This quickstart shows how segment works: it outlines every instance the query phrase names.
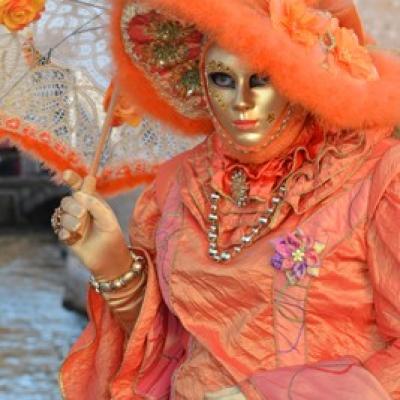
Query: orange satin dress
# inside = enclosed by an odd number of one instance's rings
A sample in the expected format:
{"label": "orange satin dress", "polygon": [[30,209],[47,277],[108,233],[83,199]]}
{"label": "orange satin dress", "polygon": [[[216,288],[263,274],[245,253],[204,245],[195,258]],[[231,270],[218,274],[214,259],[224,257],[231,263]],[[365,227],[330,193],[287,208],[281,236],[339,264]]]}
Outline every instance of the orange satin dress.
{"label": "orange satin dress", "polygon": [[[93,291],[89,292],[89,324],[62,366],[60,380],[65,399],[154,399],[199,400],[222,389],[236,387],[248,399],[400,399],[400,237],[398,230],[400,219],[400,142],[388,136],[388,130],[374,131],[374,142],[349,133],[334,136],[312,158],[306,150],[301,164],[291,171],[288,183],[288,195],[272,223],[272,229],[228,264],[216,264],[209,258],[207,237],[210,189],[217,190],[224,196],[220,206],[220,247],[225,248],[239,242],[241,237],[254,222],[270,196],[274,180],[268,172],[274,165],[253,176],[250,193],[253,200],[245,208],[236,208],[226,190],[227,171],[232,164],[218,150],[212,137],[192,150],[179,156],[162,167],[156,180],[143,194],[135,209],[131,226],[131,241],[147,253],[149,266],[147,287],[141,313],[134,330],[127,337],[101,297]],[[271,266],[277,239],[299,230],[309,238],[323,244],[319,277],[307,276],[294,286],[288,285],[284,274]]]}

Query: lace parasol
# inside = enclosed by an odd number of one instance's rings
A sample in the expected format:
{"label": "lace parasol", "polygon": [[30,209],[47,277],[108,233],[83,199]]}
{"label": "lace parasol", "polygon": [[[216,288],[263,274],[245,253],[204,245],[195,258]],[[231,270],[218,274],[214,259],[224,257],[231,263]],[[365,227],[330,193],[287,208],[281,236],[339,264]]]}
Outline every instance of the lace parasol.
{"label": "lace parasol", "polygon": [[[46,0],[46,11],[34,25],[16,33],[12,33],[0,25],[0,51],[1,55],[0,88],[0,139],[7,138],[42,161],[57,174],[69,167],[82,175],[86,173],[93,157],[105,117],[103,100],[112,77],[112,62],[108,48],[108,23],[109,18],[108,1]],[[115,194],[152,179],[158,165],[177,154],[195,145],[202,137],[192,139],[181,137],[151,118],[141,117],[133,124],[127,123],[113,129],[102,156],[97,188],[102,194]]]}

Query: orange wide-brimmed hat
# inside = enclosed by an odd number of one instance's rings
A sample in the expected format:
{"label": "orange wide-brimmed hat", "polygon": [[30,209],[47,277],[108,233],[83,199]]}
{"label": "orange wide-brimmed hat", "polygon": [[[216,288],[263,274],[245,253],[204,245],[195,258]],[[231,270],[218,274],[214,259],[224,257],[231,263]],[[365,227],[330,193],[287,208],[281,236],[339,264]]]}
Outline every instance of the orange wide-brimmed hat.
{"label": "orange wide-brimmed hat", "polygon": [[292,101],[299,104],[326,122],[341,128],[355,128],[397,125],[400,121],[400,57],[393,52],[377,48],[366,34],[353,0],[140,0],[113,0],[112,47],[116,68],[116,79],[123,91],[123,95],[141,112],[171,125],[186,134],[209,133],[212,129],[212,124],[204,99],[200,76],[200,59],[206,42],[214,41],[224,48],[240,56],[258,72],[268,74],[275,86]]}

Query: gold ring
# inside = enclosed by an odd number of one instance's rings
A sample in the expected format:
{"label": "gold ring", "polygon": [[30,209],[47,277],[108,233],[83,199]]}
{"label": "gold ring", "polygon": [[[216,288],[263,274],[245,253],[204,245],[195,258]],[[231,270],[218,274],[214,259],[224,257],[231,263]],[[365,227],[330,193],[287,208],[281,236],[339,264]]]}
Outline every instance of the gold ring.
{"label": "gold ring", "polygon": [[68,239],[62,240],[61,241],[68,246],[71,246],[78,242],[82,237],[82,236],[80,233],[76,232],[69,232],[70,236],[69,235]]}
{"label": "gold ring", "polygon": [[[61,221],[62,215],[64,212],[61,207],[57,207],[59,208],[56,208],[51,218],[51,224],[54,231],[58,237],[62,229]],[[60,239],[60,241],[68,246],[72,246],[82,238],[82,234],[78,232],[67,232],[69,233],[69,237],[67,239],[63,240]]]}
{"label": "gold ring", "polygon": [[51,225],[56,235],[57,235],[60,233],[61,229],[61,217],[63,213],[63,211],[60,206],[59,208],[56,208],[51,218]]}

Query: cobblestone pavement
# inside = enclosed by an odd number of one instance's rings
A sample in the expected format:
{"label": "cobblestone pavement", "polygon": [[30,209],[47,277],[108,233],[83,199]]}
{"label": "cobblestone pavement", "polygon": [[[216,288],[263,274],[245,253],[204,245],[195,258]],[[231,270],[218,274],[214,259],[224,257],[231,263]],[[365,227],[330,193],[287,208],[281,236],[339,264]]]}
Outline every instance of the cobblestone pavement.
{"label": "cobblestone pavement", "polygon": [[63,282],[63,263],[60,248],[48,234],[28,234],[23,236],[15,235],[0,236],[0,400],[57,400],[61,398],[58,389],[58,369],[66,353],[85,325],[85,318],[62,307]]}

